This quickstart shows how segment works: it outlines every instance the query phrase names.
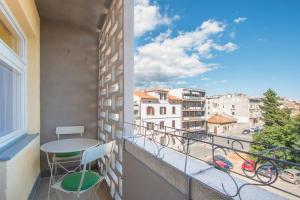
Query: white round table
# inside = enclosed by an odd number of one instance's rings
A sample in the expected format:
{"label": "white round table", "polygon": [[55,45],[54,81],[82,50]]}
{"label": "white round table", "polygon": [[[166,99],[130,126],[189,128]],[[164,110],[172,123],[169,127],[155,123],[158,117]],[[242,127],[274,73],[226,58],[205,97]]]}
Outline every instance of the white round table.
{"label": "white round table", "polygon": [[95,146],[99,144],[99,141],[94,139],[80,138],[76,138],[72,139],[65,139],[52,141],[44,144],[39,148],[44,152],[49,153],[63,153],[72,152],[83,151],[91,147]]}
{"label": "white round table", "polygon": [[52,184],[56,183],[55,182],[55,179],[53,175],[54,165],[54,163],[50,161],[49,156],[49,154],[61,153],[76,152],[81,151],[81,152],[91,147],[99,145],[99,141],[94,139],[80,138],[74,138],[72,139],[65,139],[52,141],[44,144],[40,147],[41,151],[45,152],[46,154],[49,167],[50,171],[50,177],[48,195],[48,200],[49,198],[50,192]]}

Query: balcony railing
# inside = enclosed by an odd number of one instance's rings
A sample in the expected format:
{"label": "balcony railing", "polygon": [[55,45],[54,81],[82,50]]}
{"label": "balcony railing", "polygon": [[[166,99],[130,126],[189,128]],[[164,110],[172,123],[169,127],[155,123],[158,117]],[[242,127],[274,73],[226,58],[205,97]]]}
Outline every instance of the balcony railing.
{"label": "balcony railing", "polygon": [[194,96],[183,96],[183,100],[196,100],[200,101],[201,100],[205,100],[205,97],[202,97],[198,96],[200,97]]}
{"label": "balcony railing", "polygon": [[183,121],[201,121],[205,120],[205,116],[192,116],[188,117],[183,117]]}
{"label": "balcony railing", "polygon": [[[145,126],[128,123],[126,124],[131,125],[134,131],[134,136],[129,139],[133,142],[142,138],[145,140],[154,142],[156,147],[153,154],[162,159],[167,155],[163,153],[165,148],[174,150],[185,155],[184,172],[187,173],[187,167],[189,164],[189,158],[194,159],[208,163],[212,168],[216,168],[226,173],[232,182],[231,187],[227,189],[228,184],[222,183],[222,187],[223,191],[228,197],[236,199],[241,199],[241,195],[246,188],[257,186],[257,187],[264,186],[270,192],[280,196],[286,197],[290,199],[300,198],[297,185],[286,182],[280,179],[282,175],[282,170],[287,169],[300,169],[300,164],[287,159],[287,155],[292,155],[300,156],[300,150],[283,147],[278,147],[250,141],[242,139],[230,137],[220,136],[208,133],[198,133],[177,129],[170,127],[166,127],[162,130],[160,126],[156,124],[150,129]],[[260,145],[268,148],[268,151],[255,152],[249,151],[250,145]],[[279,155],[284,155],[285,159],[278,159]],[[235,178],[243,180],[243,184]],[[231,188],[235,188],[233,193]],[[204,173],[202,171],[198,173]]]}
{"label": "balcony railing", "polygon": [[196,107],[182,107],[182,110],[185,111],[205,111],[205,107],[203,105],[202,107],[200,106]]}

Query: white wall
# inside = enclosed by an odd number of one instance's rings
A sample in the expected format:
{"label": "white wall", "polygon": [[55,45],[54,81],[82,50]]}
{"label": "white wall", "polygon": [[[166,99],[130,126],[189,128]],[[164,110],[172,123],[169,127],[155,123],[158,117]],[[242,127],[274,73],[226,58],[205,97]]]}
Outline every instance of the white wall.
{"label": "white wall", "polygon": [[[229,94],[229,95],[218,96],[214,98],[208,98],[206,101],[206,113],[207,117],[208,117],[215,114],[223,114],[228,115],[236,119],[237,119],[237,123],[249,123],[249,119],[250,115],[249,110],[249,98],[246,96],[241,96],[233,94]],[[234,109],[232,109],[232,105],[234,105]],[[234,116],[233,114],[234,111]]]}
{"label": "white wall", "polygon": [[[144,100],[140,101],[139,98],[135,97],[135,99],[139,105],[140,110],[139,108],[140,119],[142,123],[145,122],[152,122],[156,124],[158,124],[162,121],[164,121],[164,125],[170,127],[172,127],[172,121],[175,120],[175,128],[180,129],[182,128],[182,123],[181,119],[182,111],[182,107],[181,102],[175,103],[171,103],[168,101],[157,101],[159,100],[154,101]],[[155,111],[155,115],[147,115],[147,107],[149,106],[153,107]],[[166,115],[161,115],[160,112],[160,107],[166,107]],[[176,109],[176,114],[172,114],[172,109],[173,105]],[[142,124],[140,125],[146,125],[146,123]]]}

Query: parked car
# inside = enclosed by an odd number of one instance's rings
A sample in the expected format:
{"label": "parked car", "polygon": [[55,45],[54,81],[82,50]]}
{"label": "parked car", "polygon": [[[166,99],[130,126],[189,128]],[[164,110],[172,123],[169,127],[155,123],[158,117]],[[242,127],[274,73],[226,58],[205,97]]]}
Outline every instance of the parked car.
{"label": "parked car", "polygon": [[266,164],[262,166],[258,169],[257,173],[258,171],[258,175],[259,174],[266,177],[271,178],[276,174],[276,169],[273,165],[269,164]]}
{"label": "parked car", "polygon": [[242,134],[250,134],[251,132],[251,130],[250,129],[246,129],[242,131]]}
{"label": "parked car", "polygon": [[300,171],[296,169],[287,169],[283,170],[280,174],[280,178],[284,180],[285,181],[295,184],[300,184]]}
{"label": "parked car", "polygon": [[255,169],[255,161],[253,160],[247,160],[245,161],[244,161],[241,167],[242,169],[248,171],[253,172]]}
{"label": "parked car", "polygon": [[259,127],[255,127],[257,128],[254,128],[254,132],[259,133],[257,132],[261,132],[263,129]]}
{"label": "parked car", "polygon": [[233,163],[231,162],[223,156],[221,155],[216,155],[214,158],[214,162],[216,166],[222,169],[224,169],[228,170],[233,168]]}

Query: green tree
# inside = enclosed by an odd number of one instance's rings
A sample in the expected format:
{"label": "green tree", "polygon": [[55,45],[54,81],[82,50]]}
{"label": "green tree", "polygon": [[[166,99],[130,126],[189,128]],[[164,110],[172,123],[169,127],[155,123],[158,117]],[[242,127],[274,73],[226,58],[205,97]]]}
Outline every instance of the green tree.
{"label": "green tree", "polygon": [[[265,123],[263,132],[259,133],[253,135],[253,143],[250,147],[250,152],[260,153],[265,152],[275,147],[286,147],[295,149],[300,147],[300,135],[299,137],[300,129],[300,116],[294,119],[290,117],[289,111],[284,109],[282,110],[280,109],[279,98],[274,90],[269,89],[268,91],[264,93],[264,96],[262,100],[263,104],[261,107],[262,113],[262,119]],[[295,162],[299,162],[299,155],[292,151],[285,151],[285,155],[282,151],[277,151],[276,156],[279,159],[286,159]]]}
{"label": "green tree", "polygon": [[286,124],[290,120],[290,116],[288,110],[280,110],[279,105],[280,107],[279,98],[274,90],[270,89],[268,89],[264,94],[264,96],[262,100],[263,105],[261,106],[260,107],[262,111],[262,118],[266,127],[276,125],[282,126]]}

